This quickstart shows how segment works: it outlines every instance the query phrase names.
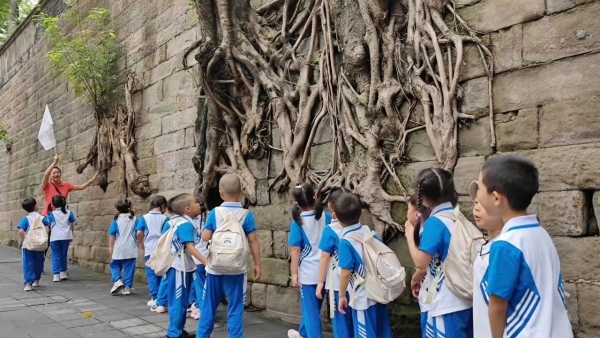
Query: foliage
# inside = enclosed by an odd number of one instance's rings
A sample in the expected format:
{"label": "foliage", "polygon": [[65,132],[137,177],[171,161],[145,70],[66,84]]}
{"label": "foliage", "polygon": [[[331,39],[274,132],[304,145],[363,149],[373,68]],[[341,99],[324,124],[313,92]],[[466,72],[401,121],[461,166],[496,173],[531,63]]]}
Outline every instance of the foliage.
{"label": "foliage", "polygon": [[8,151],[10,151],[12,146],[12,140],[8,137],[8,133],[4,125],[0,124],[0,141],[4,143],[7,150]]}
{"label": "foliage", "polygon": [[[10,36],[9,27],[10,19],[10,15],[9,0],[0,0],[0,46],[2,46]],[[15,27],[19,25],[31,12],[36,6],[39,1],[37,0],[18,0],[19,15],[14,24]]]}
{"label": "foliage", "polygon": [[[63,15],[60,19],[46,15],[40,15],[41,26],[45,28],[45,33],[52,48],[47,55],[53,69],[59,72],[73,87],[76,95],[83,95],[87,97],[97,110],[101,110],[108,98],[108,93],[116,81],[115,68],[117,56],[116,47],[116,36],[108,23],[107,9],[93,7],[87,15],[82,12],[75,6],[71,11]],[[70,25],[77,27],[69,34],[64,34],[65,27]]]}

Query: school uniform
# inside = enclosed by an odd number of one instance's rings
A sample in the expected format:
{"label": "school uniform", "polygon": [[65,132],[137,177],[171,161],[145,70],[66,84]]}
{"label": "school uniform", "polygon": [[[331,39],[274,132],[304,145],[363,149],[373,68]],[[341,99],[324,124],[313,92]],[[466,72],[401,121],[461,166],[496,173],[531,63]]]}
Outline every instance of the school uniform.
{"label": "school uniform", "polygon": [[430,216],[425,222],[419,249],[431,255],[431,260],[427,270],[425,290],[428,306],[426,325],[424,337],[443,338],[473,338],[472,307],[472,301],[463,299],[458,297],[448,289],[441,266],[447,255],[452,234],[454,230],[454,221],[437,214],[443,211],[451,211],[455,208],[449,203],[444,203],[433,208]]}
{"label": "school uniform", "polygon": [[[191,290],[189,303],[194,304],[199,310],[201,308],[203,296],[203,291],[206,278],[206,270],[204,265],[198,260],[194,257],[192,257],[195,263],[197,268],[194,277],[194,286]],[[208,243],[202,240],[202,232],[204,225],[201,221],[200,217],[196,217],[192,219],[192,223],[196,231],[195,234],[195,246],[203,257],[208,257]]]}
{"label": "school uniform", "polygon": [[473,266],[473,317],[474,337],[481,338],[491,338],[491,330],[488,311],[489,297],[485,290],[485,284],[482,283],[485,274],[489,266],[489,255],[493,240],[485,243],[481,248]]}
{"label": "school uniform", "polygon": [[50,227],[50,247],[52,254],[51,261],[53,274],[57,275],[61,273],[66,273],[67,269],[67,265],[68,247],[73,238],[73,234],[70,225],[76,222],[75,215],[68,209],[66,214],[59,210],[55,210],[43,219],[43,224]]}
{"label": "school uniform", "polygon": [[137,241],[135,229],[136,221],[136,217],[131,218],[130,213],[123,213],[118,216],[117,220],[113,220],[109,229],[108,234],[116,237],[110,267],[112,279],[113,283],[121,280],[121,272],[123,272],[123,283],[125,287],[131,288],[133,284],[137,254]]}
{"label": "school uniform", "polygon": [[[424,301],[427,293],[427,275],[421,279],[421,285],[418,298],[419,306],[421,311],[420,324],[421,324],[422,338],[428,337],[426,333],[427,331],[428,304]],[[419,230],[419,237],[421,240],[423,231],[423,226]]]}
{"label": "school uniform", "polygon": [[[24,279],[24,285],[32,285],[36,281],[40,280],[44,265],[45,258],[44,251],[31,251],[27,248],[25,243],[23,243],[22,248],[23,271]],[[37,218],[42,216],[37,212],[31,212],[18,223],[17,228],[23,230],[27,234],[30,227]]]}
{"label": "school uniform", "polygon": [[[350,338],[354,337],[353,322],[351,311],[347,311],[345,315],[338,310],[339,292],[339,284],[340,280],[339,273],[339,253],[338,246],[343,230],[337,219],[332,221],[329,225],[324,228],[321,240],[319,245],[319,249],[331,255],[331,261],[332,269],[328,269],[328,273],[325,286],[325,289],[334,293],[334,316],[332,320],[332,324],[334,336],[338,338]],[[348,298],[348,294],[345,296]]]}
{"label": "school uniform", "polygon": [[[217,308],[222,299],[223,295],[227,295],[228,305],[228,320],[227,322],[229,338],[243,338],[243,318],[244,304],[247,288],[247,274],[227,274],[216,271],[206,266],[206,278],[203,293],[203,300],[201,310],[201,316],[198,324],[197,333],[197,338],[209,338],[213,330],[216,313]],[[207,217],[204,229],[209,231],[214,232],[222,221],[214,208]],[[246,236],[256,231],[256,226],[254,217],[252,212],[248,211],[241,224]],[[244,208],[240,202],[222,202],[221,208],[233,209],[230,211],[240,210]]]}
{"label": "school uniform", "polygon": [[[353,271],[349,283],[349,290],[350,295],[349,304],[352,313],[354,325],[354,336],[364,338],[393,338],[390,325],[387,305],[378,303],[368,298],[366,290],[363,285],[355,285],[353,274],[358,274],[362,279],[366,277],[363,258],[363,250],[362,243],[346,236],[349,234],[359,234],[363,236],[369,235],[369,231],[363,229],[363,225],[359,223],[343,229],[342,237],[339,242],[339,268]],[[381,240],[377,235],[376,240]]]}
{"label": "school uniform", "polygon": [[[166,216],[159,211],[151,211],[139,219],[138,220],[135,231],[141,231],[144,235],[144,259],[145,263],[149,259],[151,254],[155,251],[160,237],[162,233],[162,229],[164,225],[168,220],[167,216]],[[149,295],[151,299],[157,299],[159,287],[162,276],[157,276],[151,268],[145,267],[146,276],[149,289]]]}
{"label": "school uniform", "polygon": [[[168,302],[168,280],[165,273],[165,275],[161,277],[159,285],[157,297],[156,301],[156,305],[159,306],[166,307]],[[167,229],[168,231],[169,225],[168,220],[163,226],[161,233],[165,233]],[[177,215],[173,215],[167,218],[170,220],[181,216]]]}
{"label": "school uniform", "polygon": [[535,215],[512,218],[504,226],[500,234],[491,246],[489,257],[489,266],[480,282],[477,286],[485,290],[483,297],[488,305],[489,294],[508,301],[507,321],[504,336],[509,338],[518,337],[573,338],[572,328],[567,313],[565,293],[559,258],[555,247],[546,230],[541,227]]}
{"label": "school uniform", "polygon": [[321,249],[319,249],[319,244],[326,225],[331,223],[331,214],[324,212],[319,220],[316,219],[314,211],[301,212],[302,225],[297,224],[294,220],[291,224],[288,245],[292,247],[299,247],[301,251],[299,259],[298,274],[298,281],[300,288],[302,318],[298,332],[303,337],[314,338],[318,338],[322,337],[320,310],[324,300],[316,298],[316,289],[318,282],[319,265],[321,254]]}

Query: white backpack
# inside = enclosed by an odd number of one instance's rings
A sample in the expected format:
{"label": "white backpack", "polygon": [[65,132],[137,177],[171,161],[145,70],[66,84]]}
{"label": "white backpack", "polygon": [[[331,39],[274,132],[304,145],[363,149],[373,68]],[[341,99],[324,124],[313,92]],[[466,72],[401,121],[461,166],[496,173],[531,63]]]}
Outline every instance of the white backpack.
{"label": "white backpack", "polygon": [[[455,295],[460,298],[468,300],[472,300],[473,296],[473,265],[481,247],[486,242],[482,231],[470,222],[457,207],[452,211],[442,211],[438,215],[442,216],[454,221],[454,231],[451,238],[447,255],[441,267],[445,277],[445,282],[449,290]],[[437,284],[432,288],[437,290]]]}
{"label": "white backpack", "polygon": [[247,263],[249,252],[249,244],[245,233],[241,224],[249,211],[245,209],[229,209],[218,206],[215,210],[218,222],[216,229],[213,233],[212,238],[209,243],[209,253],[208,258],[209,264],[209,268],[218,273],[233,274],[241,274],[247,272]]}
{"label": "white backpack", "polygon": [[[146,266],[152,269],[157,276],[164,276],[171,267],[173,263],[179,254],[183,253],[185,247],[182,245],[174,251],[172,250],[173,240],[173,236],[177,228],[187,220],[181,219],[179,220],[169,220],[170,229],[162,235],[158,240],[156,249],[150,256],[149,260],[146,262]],[[185,260],[182,254],[182,268],[185,269]]]}
{"label": "white backpack", "polygon": [[[42,222],[42,217],[36,217],[30,224],[28,231],[25,236],[23,244],[23,248],[27,249],[31,251],[45,251],[48,247],[48,234],[45,226]],[[32,220],[28,218],[29,222]]]}
{"label": "white backpack", "polygon": [[363,260],[366,274],[364,280],[356,273],[354,274],[355,282],[355,287],[363,283],[369,299],[381,304],[387,304],[394,300],[401,295],[405,288],[405,283],[406,273],[395,253],[388,247],[380,241],[375,238],[376,233],[366,226],[362,228],[369,231],[369,235],[363,237],[355,233],[346,234],[345,236],[360,242],[363,248]]}

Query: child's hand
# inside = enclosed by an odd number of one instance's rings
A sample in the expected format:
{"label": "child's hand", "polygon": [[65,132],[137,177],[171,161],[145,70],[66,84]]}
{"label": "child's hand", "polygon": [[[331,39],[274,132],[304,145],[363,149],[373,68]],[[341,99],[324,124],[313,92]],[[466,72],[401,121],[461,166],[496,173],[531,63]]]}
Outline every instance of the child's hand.
{"label": "child's hand", "polygon": [[404,225],[405,231],[405,232],[412,231],[414,232],[414,225],[408,220],[407,220]]}
{"label": "child's hand", "polygon": [[255,265],[254,268],[254,282],[256,282],[260,279],[261,273],[261,269],[259,265]]}
{"label": "child's hand", "polygon": [[113,247],[109,247],[109,253],[112,255],[114,251],[114,248]]}
{"label": "child's hand", "polygon": [[421,286],[421,281],[420,279],[416,279],[415,281],[414,277],[411,281],[411,288],[412,294],[416,299],[417,297],[418,299]]}
{"label": "child's hand", "polygon": [[338,307],[338,311],[343,314],[346,314],[346,312],[345,310],[347,306],[347,300],[345,296],[340,296],[338,303],[339,303]]}
{"label": "child's hand", "polygon": [[144,245],[145,244],[141,243],[139,245],[138,243],[138,248],[143,251],[144,251],[145,247],[144,249]]}
{"label": "child's hand", "polygon": [[292,287],[297,288],[299,287],[298,276],[296,273],[294,276],[293,274],[291,279]]}
{"label": "child's hand", "polygon": [[[321,282],[317,284],[316,291],[316,297],[321,300],[322,298],[323,300],[323,291],[324,283]],[[330,291],[331,293],[331,290]]]}

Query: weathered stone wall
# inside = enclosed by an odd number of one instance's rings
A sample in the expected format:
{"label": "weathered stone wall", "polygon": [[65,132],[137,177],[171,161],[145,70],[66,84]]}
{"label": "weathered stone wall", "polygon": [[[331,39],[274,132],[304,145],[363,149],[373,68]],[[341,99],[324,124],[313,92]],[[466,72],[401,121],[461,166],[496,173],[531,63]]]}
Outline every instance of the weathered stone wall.
{"label": "weathered stone wall", "polygon": [[[581,338],[600,336],[599,304],[600,287],[590,282],[600,280],[599,245],[595,206],[600,208],[600,197],[593,192],[600,189],[600,49],[600,1],[580,0],[459,0],[459,11],[474,28],[484,33],[495,54],[496,73],[493,86],[497,147],[492,149],[487,108],[487,81],[476,49],[467,49],[462,77],[464,92],[463,111],[477,115],[479,120],[459,129],[460,157],[455,170],[456,183],[465,213],[470,214],[471,205],[466,197],[468,183],[475,179],[486,157],[502,152],[518,152],[532,159],[540,168],[542,189],[530,211],[539,213],[541,220],[553,236],[561,257],[567,286],[571,319]],[[196,90],[191,73],[182,70],[181,59],[183,51],[199,37],[196,13],[187,0],[88,0],[83,2],[86,7],[107,7],[121,47],[123,68],[135,72],[142,85],[134,96],[137,119],[136,134],[139,172],[149,175],[152,188],[166,196],[193,189],[196,179],[191,160],[195,147],[193,125],[196,113]],[[17,244],[16,224],[24,214],[19,205],[24,197],[35,196],[41,202],[39,187],[44,170],[51,161],[52,151],[44,151],[36,140],[45,103],[49,105],[53,116],[64,178],[75,183],[85,182],[93,173],[92,168],[77,176],[75,169],[85,156],[93,138],[94,128],[90,105],[82,98],[75,98],[71,88],[49,71],[43,57],[49,48],[34,23],[29,21],[22,27],[18,36],[0,50],[0,119],[14,142],[12,153],[0,148],[0,241],[8,246]],[[263,274],[260,283],[251,283],[249,303],[273,316],[292,321],[299,320],[298,291],[288,287],[287,232],[290,217],[288,197],[267,192],[268,183],[281,171],[281,153],[273,152],[269,161],[249,161],[249,166],[257,178],[258,204],[253,210],[257,219],[263,259]],[[107,229],[115,211],[113,205],[118,196],[115,182],[111,182],[105,194],[97,186],[71,194],[69,203],[79,220],[70,254],[74,262],[96,271],[108,271]],[[425,132],[416,132],[410,136],[409,156],[413,162],[397,169],[401,181],[409,188],[418,169],[437,164]],[[311,157],[312,168],[329,169],[331,154],[331,130],[326,120],[318,134]],[[407,293],[394,307],[394,326],[402,329],[418,322],[418,309]],[[56,14],[66,8],[61,0],[43,1],[42,9]],[[402,237],[392,243],[406,265],[411,265]],[[406,212],[402,205],[394,205],[393,215],[401,222]],[[148,202],[133,198],[137,211],[144,212]],[[273,144],[277,148],[278,134],[275,128]],[[138,278],[143,279],[140,261]],[[256,0],[257,6],[269,1]]]}

